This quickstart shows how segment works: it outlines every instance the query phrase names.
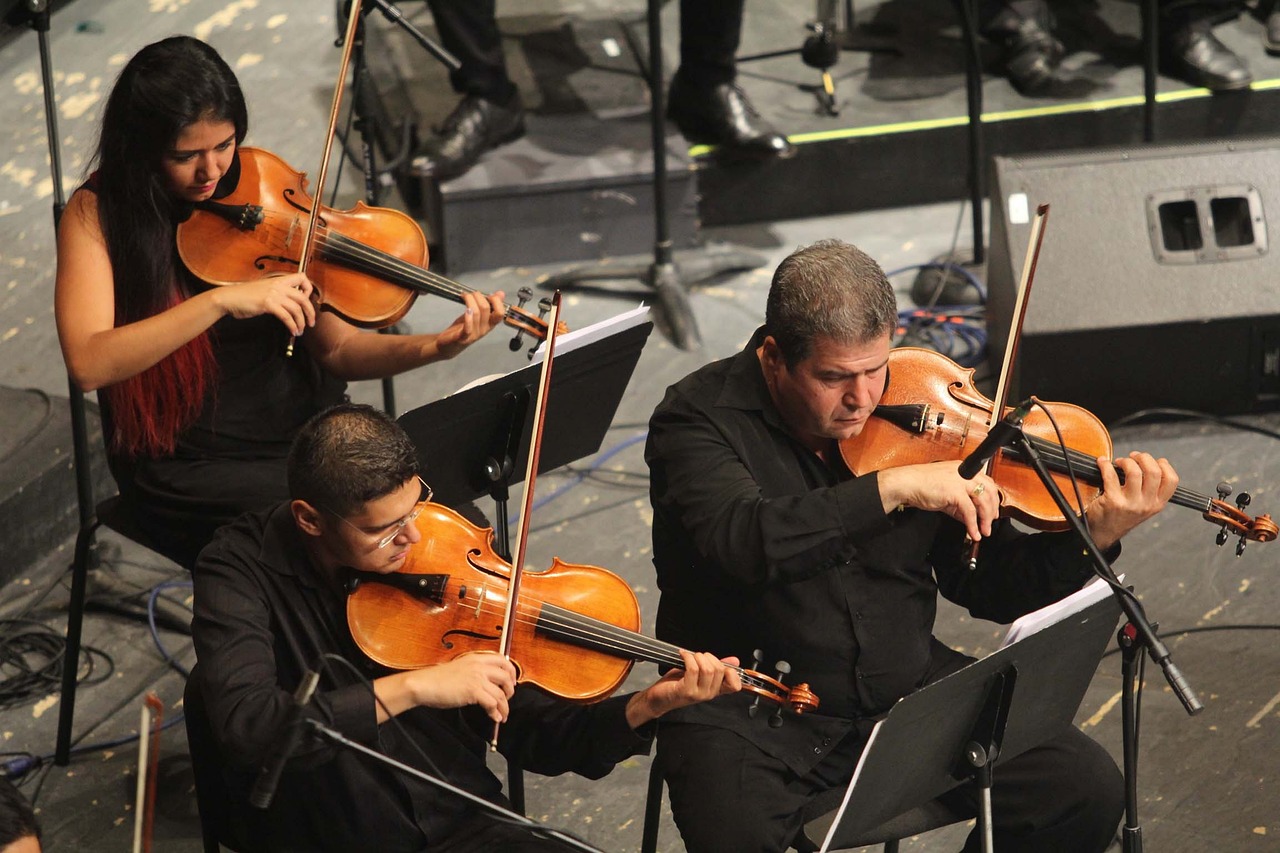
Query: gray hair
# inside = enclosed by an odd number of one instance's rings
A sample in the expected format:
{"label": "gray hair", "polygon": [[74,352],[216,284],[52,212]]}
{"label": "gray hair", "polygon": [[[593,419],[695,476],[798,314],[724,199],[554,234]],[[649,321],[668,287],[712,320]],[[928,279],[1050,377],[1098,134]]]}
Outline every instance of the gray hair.
{"label": "gray hair", "polygon": [[897,324],[897,308],[894,293],[881,267],[861,249],[839,240],[827,239],[798,249],[781,262],[774,274],[767,300],[765,321],[766,331],[775,339],[787,364],[792,366],[810,356],[816,340],[824,338],[843,344],[862,344],[888,332]]}

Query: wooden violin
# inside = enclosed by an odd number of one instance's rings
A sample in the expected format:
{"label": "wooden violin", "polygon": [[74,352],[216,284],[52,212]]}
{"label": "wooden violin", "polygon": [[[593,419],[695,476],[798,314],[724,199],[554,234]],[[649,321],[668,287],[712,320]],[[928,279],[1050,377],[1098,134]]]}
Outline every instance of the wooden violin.
{"label": "wooden violin", "polygon": [[[493,530],[477,527],[444,505],[428,503],[415,522],[422,536],[406,556],[402,569],[394,574],[361,573],[352,577],[347,604],[348,625],[357,645],[369,658],[392,669],[411,669],[444,662],[471,651],[498,651],[509,596],[511,565],[493,550]],[[524,572],[510,639],[519,680],[572,702],[589,703],[608,697],[622,684],[636,660],[682,668],[679,647],[640,634],[639,604],[629,585],[616,574],[598,567],[566,563],[557,558],[546,572]],[[751,670],[735,667],[745,689],[801,713],[818,708],[819,700],[804,683],[793,686]]]}
{"label": "wooden violin", "polygon": [[[911,464],[964,459],[987,435],[993,404],[972,383],[973,369],[963,368],[941,354],[926,349],[902,348],[890,352],[888,384],[879,404],[859,435],[840,443],[844,463],[856,474]],[[1101,493],[1101,474],[1096,458],[1113,455],[1111,437],[1099,419],[1081,407],[1064,403],[1043,403],[1052,413],[1069,445],[1064,451],[1047,416],[1037,406],[1025,420],[1021,428],[1048,465],[1056,481],[1077,512],[1081,510],[1070,483],[1068,469],[1090,487],[1082,492],[1085,508]],[[1036,473],[1018,449],[1006,448],[993,457],[989,473],[1000,487],[1002,512],[1040,530],[1066,530],[1066,522]],[[1178,486],[1170,502],[1199,511],[1205,520],[1219,526],[1218,545],[1237,535],[1237,555],[1241,554],[1247,541],[1271,542],[1279,530],[1269,515],[1251,517],[1243,511],[1251,502],[1247,492],[1239,495],[1234,506],[1226,501],[1231,489],[1222,484],[1216,499]]]}
{"label": "wooden violin", "polygon": [[[306,271],[314,285],[316,305],[330,310],[359,327],[380,328],[396,323],[409,311],[419,294],[427,293],[459,302],[473,289],[430,271],[428,242],[416,221],[402,211],[357,203],[352,209],[340,211],[321,205]],[[244,145],[238,149],[240,174],[234,190],[222,199],[197,203],[190,217],[177,227],[177,252],[188,269],[201,280],[214,285],[227,285],[299,270],[304,239],[316,204],[307,191],[307,178],[273,153]],[[518,331],[511,348],[519,350],[524,332],[541,342],[547,335],[545,299],[537,315],[523,309],[533,292],[522,287],[517,305],[506,307],[504,323]]]}

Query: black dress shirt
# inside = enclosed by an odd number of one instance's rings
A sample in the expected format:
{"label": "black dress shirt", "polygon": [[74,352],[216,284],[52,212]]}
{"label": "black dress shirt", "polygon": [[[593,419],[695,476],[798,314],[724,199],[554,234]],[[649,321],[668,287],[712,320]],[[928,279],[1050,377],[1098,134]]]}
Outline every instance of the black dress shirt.
{"label": "black dress shirt", "polygon": [[730,728],[803,775],[852,728],[868,734],[871,719],[886,712],[898,699],[966,662],[932,636],[938,592],[979,617],[1005,623],[1078,589],[1091,570],[1081,548],[1066,534],[1024,534],[1003,521],[982,545],[976,570],[968,569],[964,526],[939,513],[908,509],[885,514],[875,473],[854,477],[840,459],[834,443],[826,461],[791,437],[771,400],[756,353],[765,333],[759,329],[740,354],[705,366],[670,388],[651,419],[646,458],[651,471],[654,559],[661,596],[656,625],[658,637],[684,647],[739,656],[749,666],[754,648],[764,651],[765,670],[778,660],[790,662],[789,682],[807,682],[822,702],[818,714],[788,715],[780,728],[770,727],[767,712],[748,717],[749,695],[740,694],[676,712],[673,719]]}
{"label": "black dress shirt", "polygon": [[[212,730],[221,750],[237,836],[254,840],[262,850],[417,851],[449,835],[475,807],[354,753],[317,741],[306,741],[287,765],[271,808],[264,813],[247,807],[247,793],[278,734],[304,670],[323,666],[323,678],[308,712],[352,739],[491,801],[503,802],[500,781],[485,767],[486,739],[493,723],[474,708],[453,710],[415,708],[380,726],[370,690],[345,667],[322,663],[322,654],[335,653],[355,663],[369,679],[388,673],[358,652],[347,629],[344,599],[325,585],[308,561],[287,503],[269,511],[245,516],[221,531],[201,555],[195,573],[194,639],[199,665],[196,671]],[[607,774],[618,760],[648,750],[649,739],[629,728],[625,716],[626,695],[588,706],[571,706],[525,686],[512,699],[510,720],[502,726],[499,749],[527,769],[549,775],[572,771],[594,779]]]}

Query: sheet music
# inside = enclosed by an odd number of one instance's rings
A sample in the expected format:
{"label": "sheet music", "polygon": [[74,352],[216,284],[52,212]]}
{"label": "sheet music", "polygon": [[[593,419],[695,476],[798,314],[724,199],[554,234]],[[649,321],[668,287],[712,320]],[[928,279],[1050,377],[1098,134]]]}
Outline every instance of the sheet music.
{"label": "sheet music", "polygon": [[827,853],[831,848],[832,843],[855,787],[874,744],[885,720],[881,720],[876,723],[860,756],[858,762],[835,817],[830,826],[818,853]]}
{"label": "sheet music", "polygon": [[[638,307],[582,328],[564,333],[557,337],[557,355],[562,355],[615,333],[639,325],[648,319],[649,307],[642,304]],[[538,346],[531,360],[516,367],[504,374],[487,374],[471,380],[452,393],[460,393],[523,369],[531,364],[541,364],[546,349],[544,340]]]}
{"label": "sheet music", "polygon": [[[588,326],[558,335],[556,339],[557,356],[565,354],[615,333],[641,324],[648,318],[649,307],[643,304],[638,307]],[[530,363],[537,364],[542,361],[546,348],[546,344],[544,340],[538,346]]]}
{"label": "sheet music", "polygon": [[[1002,648],[1015,642],[1088,607],[1112,594],[1110,585],[1100,578],[1096,578],[1079,590],[1054,603],[1021,617],[1011,625],[1002,644]],[[1123,580],[1124,575],[1120,575],[1118,579]]]}

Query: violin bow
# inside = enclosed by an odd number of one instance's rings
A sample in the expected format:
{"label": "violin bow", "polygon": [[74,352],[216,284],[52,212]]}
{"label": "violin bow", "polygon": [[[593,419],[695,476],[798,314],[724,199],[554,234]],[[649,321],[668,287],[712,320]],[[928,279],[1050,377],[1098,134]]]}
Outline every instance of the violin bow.
{"label": "violin bow", "polygon": [[[515,617],[528,540],[536,475],[539,466],[541,446],[545,423],[546,403],[548,398],[561,303],[561,293],[557,289],[552,298],[547,323],[546,349],[539,376],[538,393],[535,402],[533,426],[525,473],[525,487],[512,557],[512,569],[498,652],[509,659]],[[496,750],[500,724],[495,722],[490,748]]]}
{"label": "violin bow", "polygon": [[[1038,206],[1031,225],[1027,251],[1020,275],[1010,327],[989,421],[988,430],[992,429],[1004,416],[1004,410],[1008,402],[1009,388],[1030,292],[1038,262],[1050,206],[1046,203]],[[968,565],[971,570],[976,568],[979,547],[979,543],[973,542],[970,549]],[[1001,455],[997,452],[985,463],[984,473],[991,475]]]}
{"label": "violin bow", "polygon": [[[344,38],[340,67],[332,99],[324,149],[312,197],[317,208],[325,187],[333,147],[332,143],[336,130],[336,126],[357,29],[362,11],[362,0],[352,0]],[[300,249],[298,272],[305,274],[316,237],[318,217],[313,210],[309,217],[304,237]],[[286,348],[286,356],[292,357],[297,337],[291,335]]]}

